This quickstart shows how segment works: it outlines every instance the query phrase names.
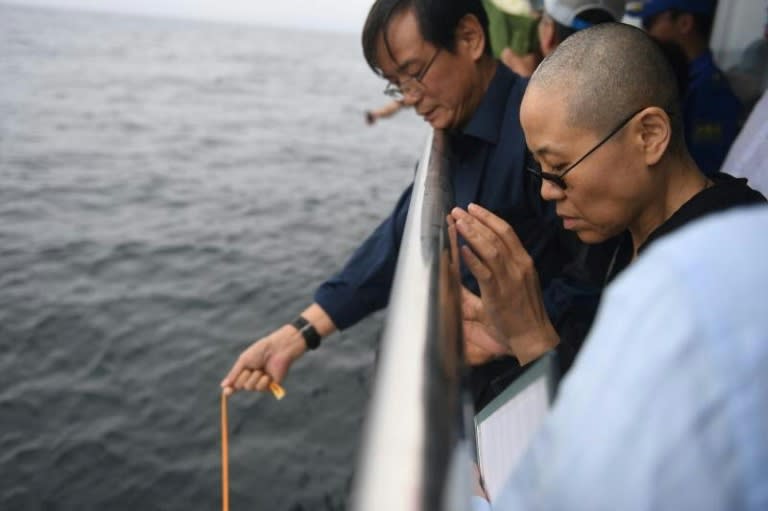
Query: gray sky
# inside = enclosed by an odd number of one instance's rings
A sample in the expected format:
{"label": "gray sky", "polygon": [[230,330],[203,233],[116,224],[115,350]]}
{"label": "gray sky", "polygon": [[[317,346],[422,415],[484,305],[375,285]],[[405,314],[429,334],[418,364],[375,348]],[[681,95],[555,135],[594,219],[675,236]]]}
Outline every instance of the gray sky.
{"label": "gray sky", "polygon": [[368,10],[374,0],[0,0],[21,5],[44,5],[60,7],[178,17],[252,22],[262,24],[359,32],[361,28]]}

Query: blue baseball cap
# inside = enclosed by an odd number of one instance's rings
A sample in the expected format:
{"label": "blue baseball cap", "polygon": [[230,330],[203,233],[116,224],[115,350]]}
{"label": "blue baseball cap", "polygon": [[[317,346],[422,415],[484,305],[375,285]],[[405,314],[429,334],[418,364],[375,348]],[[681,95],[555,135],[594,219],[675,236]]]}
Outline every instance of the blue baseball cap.
{"label": "blue baseball cap", "polygon": [[716,4],[716,0],[648,0],[641,2],[628,2],[627,9],[628,14],[645,19],[665,11],[671,10],[699,14],[714,14]]}

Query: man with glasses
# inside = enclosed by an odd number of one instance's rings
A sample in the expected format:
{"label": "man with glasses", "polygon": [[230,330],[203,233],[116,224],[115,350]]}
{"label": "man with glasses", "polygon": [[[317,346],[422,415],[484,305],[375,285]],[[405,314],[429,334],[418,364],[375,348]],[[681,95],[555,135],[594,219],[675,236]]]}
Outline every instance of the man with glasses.
{"label": "man with glasses", "polygon": [[[372,69],[388,81],[384,93],[410,107],[434,128],[446,130],[450,148],[450,170],[456,204],[463,208],[471,202],[481,203],[511,223],[537,266],[549,315],[558,332],[577,331],[584,335],[592,320],[600,285],[589,277],[606,263],[598,250],[586,251],[586,247],[561,227],[552,207],[540,200],[537,178],[524,171],[529,159],[519,121],[519,107],[527,83],[491,57],[488,41],[487,19],[480,0],[377,0],[371,8],[363,33],[364,56]],[[292,324],[286,325],[245,350],[221,385],[226,388],[264,391],[272,380],[281,381],[293,361],[319,344],[320,338],[348,327],[387,303],[411,194],[410,186],[399,200],[393,212],[358,249],[342,271],[320,286],[313,302]],[[472,385],[478,407],[502,389],[517,369],[517,362],[505,352],[493,353],[471,344],[467,350],[471,363],[482,366],[473,371]],[[464,285],[476,292],[478,287],[467,268],[462,269]]]}
{"label": "man with glasses", "polygon": [[[703,175],[686,147],[675,75],[661,49],[639,29],[626,25],[609,23],[590,28],[567,39],[534,73],[521,105],[521,121],[529,148],[537,163],[528,171],[541,177],[541,196],[554,205],[565,229],[575,232],[583,242],[591,244],[622,236],[605,279],[610,280],[655,241],[697,218],[736,206],[765,202],[763,195],[747,186],[746,181],[725,174]],[[479,281],[482,299],[475,299],[475,318],[486,321],[487,331],[496,333],[497,341],[524,364],[569,340],[555,330],[545,312],[535,269],[517,235],[502,219],[479,206],[471,205],[467,211],[457,208],[453,213],[457,229],[467,242],[462,256]]]}
{"label": "man with glasses", "polygon": [[686,141],[691,154],[703,172],[708,175],[719,171],[744,119],[744,107],[732,90],[726,76],[715,64],[709,45],[716,7],[716,0],[648,0],[644,2],[633,2],[628,10],[630,14],[641,18],[643,26],[650,35],[658,41],[678,45],[688,59],[688,88],[683,97],[683,111]]}

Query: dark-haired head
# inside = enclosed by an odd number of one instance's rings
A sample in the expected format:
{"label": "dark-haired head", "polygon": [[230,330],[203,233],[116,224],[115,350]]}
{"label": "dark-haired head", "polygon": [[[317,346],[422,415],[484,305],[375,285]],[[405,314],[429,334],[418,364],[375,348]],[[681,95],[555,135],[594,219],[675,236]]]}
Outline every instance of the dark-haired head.
{"label": "dark-haired head", "polygon": [[[416,14],[421,35],[424,40],[445,51],[453,52],[456,44],[456,30],[461,19],[467,15],[473,15],[480,23],[484,30],[486,41],[488,41],[488,18],[480,0],[376,0],[369,11],[362,33],[362,43],[365,60],[374,72],[380,73],[380,67],[377,61],[377,47],[381,37],[384,44],[389,46],[388,31],[389,24],[394,16],[410,9]],[[486,43],[486,52],[490,53],[490,44]]]}
{"label": "dark-haired head", "polygon": [[435,129],[459,129],[468,122],[481,100],[496,70],[496,62],[490,54],[487,17],[479,0],[462,1],[456,0],[377,0],[372,6],[363,31],[362,41],[365,58],[371,69],[389,82],[384,92],[414,108]]}

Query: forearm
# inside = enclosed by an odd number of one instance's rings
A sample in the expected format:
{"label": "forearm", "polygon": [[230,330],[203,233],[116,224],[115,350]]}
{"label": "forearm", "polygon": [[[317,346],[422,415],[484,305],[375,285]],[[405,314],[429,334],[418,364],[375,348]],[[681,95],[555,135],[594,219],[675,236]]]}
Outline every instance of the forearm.
{"label": "forearm", "polygon": [[337,329],[332,319],[318,303],[313,303],[300,314],[312,324],[320,336],[325,337],[334,333]]}
{"label": "forearm", "polygon": [[411,187],[408,187],[399,200],[393,212],[354,253],[341,271],[322,284],[315,293],[314,302],[324,311],[335,327],[342,330],[351,326],[369,314],[386,306],[388,302],[403,230],[410,200]]}

